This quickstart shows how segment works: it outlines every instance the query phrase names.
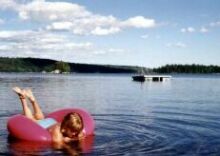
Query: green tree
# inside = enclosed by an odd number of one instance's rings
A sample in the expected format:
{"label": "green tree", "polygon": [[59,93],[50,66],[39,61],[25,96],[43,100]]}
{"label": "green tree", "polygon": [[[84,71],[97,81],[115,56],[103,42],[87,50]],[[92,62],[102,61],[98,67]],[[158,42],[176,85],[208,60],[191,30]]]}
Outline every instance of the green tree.
{"label": "green tree", "polygon": [[70,72],[70,65],[67,63],[62,61],[58,61],[57,63],[56,61],[55,68],[59,70],[61,70],[59,71],[63,73],[64,72]]}

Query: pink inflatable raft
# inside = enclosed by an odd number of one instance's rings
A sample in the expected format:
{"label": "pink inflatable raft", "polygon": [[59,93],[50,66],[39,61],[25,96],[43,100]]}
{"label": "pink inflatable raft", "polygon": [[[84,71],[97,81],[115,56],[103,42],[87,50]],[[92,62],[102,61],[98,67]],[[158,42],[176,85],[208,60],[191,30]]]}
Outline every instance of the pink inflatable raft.
{"label": "pink inflatable raft", "polygon": [[[18,139],[28,141],[36,141],[51,142],[51,136],[49,132],[38,124],[24,116],[25,115],[18,114],[20,115],[15,115],[13,116],[8,120],[7,127],[10,134],[12,136]],[[69,113],[71,112],[75,112],[80,114],[82,118],[84,123],[84,127],[83,131],[86,136],[95,134],[94,133],[95,124],[92,117],[89,113],[82,109],[72,108],[68,109],[64,109],[53,112],[47,115],[46,118],[52,118],[56,120],[57,122],[61,122],[64,116]]]}

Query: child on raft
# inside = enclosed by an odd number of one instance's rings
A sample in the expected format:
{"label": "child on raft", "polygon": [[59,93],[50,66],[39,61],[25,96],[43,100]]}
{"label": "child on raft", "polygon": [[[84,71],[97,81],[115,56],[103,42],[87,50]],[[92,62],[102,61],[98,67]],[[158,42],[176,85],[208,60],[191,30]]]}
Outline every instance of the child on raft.
{"label": "child on raft", "polygon": [[[31,89],[22,89],[18,87],[13,87],[13,91],[18,94],[20,100],[23,108],[23,115],[32,120],[44,128],[46,128],[49,132],[50,133],[52,138],[52,142],[59,144],[67,143],[76,140],[83,138],[83,122],[82,118],[79,114],[74,112],[72,113],[67,114],[64,118],[61,123],[56,123],[58,122],[51,118],[45,118],[43,113],[32,92]],[[32,112],[27,103],[26,98],[28,98],[33,107],[34,114],[32,114]]]}

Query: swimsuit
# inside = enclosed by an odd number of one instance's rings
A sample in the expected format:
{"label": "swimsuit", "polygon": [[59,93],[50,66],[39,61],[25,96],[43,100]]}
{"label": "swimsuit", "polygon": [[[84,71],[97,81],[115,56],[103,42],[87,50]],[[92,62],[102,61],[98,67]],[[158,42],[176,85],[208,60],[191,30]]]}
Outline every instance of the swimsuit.
{"label": "swimsuit", "polygon": [[38,120],[37,122],[40,126],[46,129],[53,125],[57,123],[57,121],[52,118],[44,118],[46,119]]}

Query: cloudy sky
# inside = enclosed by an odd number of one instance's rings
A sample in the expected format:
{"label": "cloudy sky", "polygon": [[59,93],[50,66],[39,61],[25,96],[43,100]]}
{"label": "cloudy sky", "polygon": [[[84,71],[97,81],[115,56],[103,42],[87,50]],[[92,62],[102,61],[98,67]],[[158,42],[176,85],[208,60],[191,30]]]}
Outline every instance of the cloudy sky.
{"label": "cloudy sky", "polygon": [[194,63],[207,65],[211,64],[220,65],[220,0],[0,0],[0,56],[17,57],[31,57],[46,58],[81,63],[105,64],[128,65],[134,65],[150,67],[157,67],[162,65],[175,63],[182,64],[190,64]]}

